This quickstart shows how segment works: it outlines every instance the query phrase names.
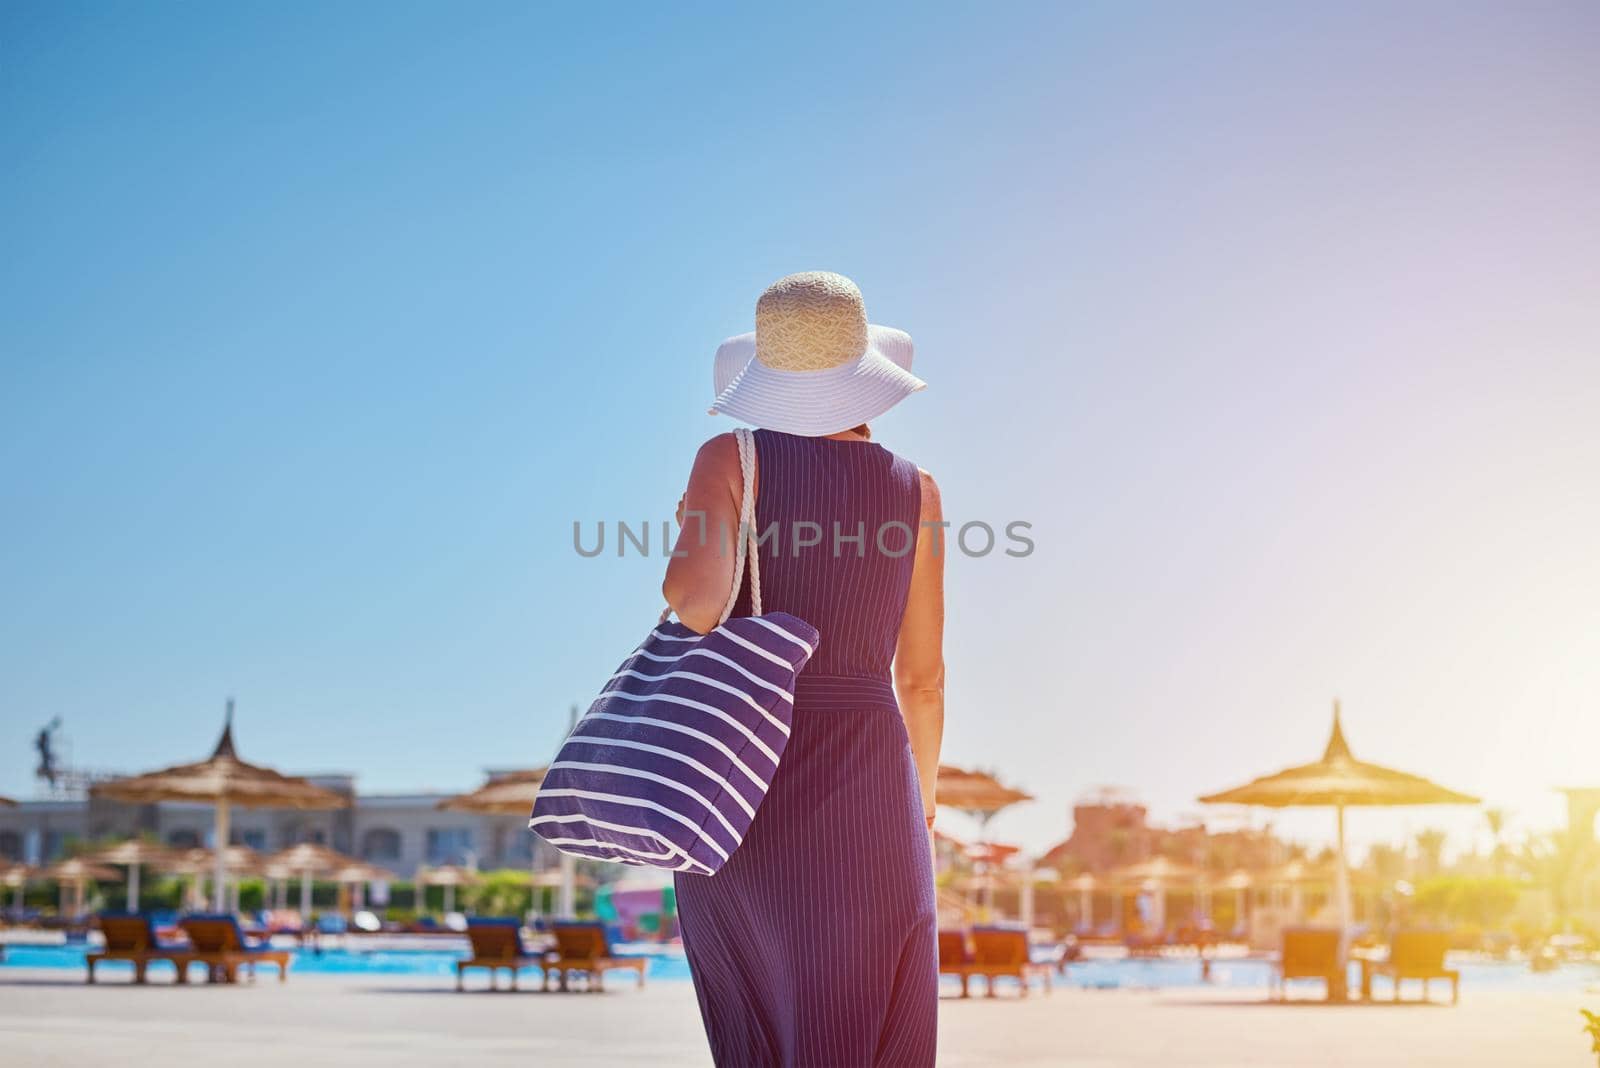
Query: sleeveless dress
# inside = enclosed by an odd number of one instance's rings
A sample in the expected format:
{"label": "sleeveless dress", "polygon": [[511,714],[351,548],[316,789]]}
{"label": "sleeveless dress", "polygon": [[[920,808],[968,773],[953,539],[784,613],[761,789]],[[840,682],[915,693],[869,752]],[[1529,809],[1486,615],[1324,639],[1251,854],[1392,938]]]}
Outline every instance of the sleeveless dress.
{"label": "sleeveless dress", "polygon": [[[759,549],[764,611],[788,611],[818,628],[818,651],[798,679],[791,736],[771,785],[740,847],[715,876],[678,873],[675,886],[683,941],[714,1060],[719,1067],[933,1065],[938,991],[934,886],[916,771],[889,674],[910,584],[920,512],[920,476],[914,465],[874,443],[811,438],[757,430],[757,530],[778,529]],[[733,614],[750,615],[747,582]],[[796,542],[821,541],[796,551]]]}

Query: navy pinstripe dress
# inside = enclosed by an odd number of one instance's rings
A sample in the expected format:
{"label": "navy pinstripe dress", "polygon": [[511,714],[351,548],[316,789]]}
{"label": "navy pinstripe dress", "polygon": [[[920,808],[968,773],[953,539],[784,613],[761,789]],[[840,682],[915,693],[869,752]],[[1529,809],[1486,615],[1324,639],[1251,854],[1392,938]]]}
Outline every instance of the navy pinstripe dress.
{"label": "navy pinstripe dress", "polygon": [[[915,466],[874,443],[802,437],[758,430],[757,528],[777,532],[759,548],[764,610],[796,614],[822,633],[817,654],[799,677],[791,735],[771,787],[742,844],[717,874],[675,876],[684,944],[714,1059],[719,1066],[800,1066],[933,1065],[936,1039],[937,977],[934,889],[916,771],[889,673],[909,589],[920,510],[920,478]],[[733,614],[750,614],[747,590]]]}

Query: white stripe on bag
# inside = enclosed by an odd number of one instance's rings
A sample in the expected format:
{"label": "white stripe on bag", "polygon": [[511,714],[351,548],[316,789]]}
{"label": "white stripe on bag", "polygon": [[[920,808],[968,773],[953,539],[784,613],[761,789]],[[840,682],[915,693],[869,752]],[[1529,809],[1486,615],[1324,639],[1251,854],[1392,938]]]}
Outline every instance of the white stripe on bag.
{"label": "white stripe on bag", "polygon": [[736,662],[714,651],[700,648],[692,649],[676,655],[665,656],[644,651],[641,646],[634,654],[658,663],[674,663],[692,656],[704,656],[731,667],[754,683],[770,691],[792,704],[793,696],[781,687],[761,678]]}
{"label": "white stripe on bag", "polygon": [[729,855],[712,837],[701,833],[701,827],[680,813],[650,800],[575,788],[541,789],[541,795],[551,797],[574,797],[650,809],[679,822],[694,832],[698,841],[703,842],[726,861]]}
{"label": "white stripe on bag", "polygon": [[736,729],[774,764],[780,759],[753,731],[728,714],[710,705],[669,694],[641,695],[630,694],[621,690],[610,690],[603,692],[599,700],[615,697],[635,703],[660,702],[672,703],[704,712],[721,720]]}
{"label": "white stripe on bag", "polygon": [[675,678],[690,679],[738,697],[786,736],[790,733],[789,727],[741,690],[719,680],[693,672],[675,671],[653,676],[644,674],[630,669],[625,669],[613,675],[609,681],[629,677],[648,682],[669,680]]}
{"label": "white stripe on bag", "polygon": [[754,810],[728,780],[709,767],[689,756],[666,748],[629,740],[588,735],[574,734],[568,736],[567,742],[579,741],[602,746],[612,746],[646,752],[676,760],[689,766],[718,783],[750,817],[754,818]]}
{"label": "white stripe on bag", "polygon": [[592,717],[609,721],[624,723],[637,723],[670,730],[687,735],[714,747],[725,756],[749,778],[764,793],[768,785],[750,769],[725,745],[714,737],[689,727],[671,722],[650,717],[638,716],[630,716],[604,712],[588,712],[585,718]]}
{"label": "white stripe on bag", "polygon": [[730,640],[752,652],[772,662],[793,670],[793,665],[783,657],[764,649],[752,642],[730,631],[723,631],[724,635]]}
{"label": "white stripe on bag", "polygon": [[555,846],[571,845],[600,848],[639,858],[645,861],[657,861],[683,857],[682,851],[676,850],[660,853],[651,853],[633,849],[610,842],[585,838],[564,838],[546,837],[546,841]]}
{"label": "white stripe on bag", "polygon": [[[675,642],[698,642],[711,635],[719,633],[730,640],[752,652],[772,662],[793,670],[793,666],[790,662],[774,653],[760,647],[727,629],[725,625],[721,625],[707,635],[683,637],[663,633],[658,629],[654,635],[661,640]],[[808,649],[811,648],[791,634],[774,625],[768,624],[793,641]],[[758,619],[760,617],[739,617],[743,618]]]}
{"label": "white stripe on bag", "polygon": [[554,824],[582,822],[591,826],[652,840],[686,857],[687,853],[670,841],[661,837],[658,833],[650,829],[606,821],[579,812],[568,814],[539,816],[529,820],[530,829],[546,824]]}
{"label": "white stripe on bag", "polygon": [[[658,870],[679,871],[690,871],[697,874],[712,875],[713,871],[701,862],[686,857],[683,862],[669,867],[652,861],[637,858],[651,854],[630,855],[618,852],[624,848],[600,842],[588,846],[581,840],[562,840],[562,851],[573,855],[636,866],[652,867]],[[680,854],[664,854],[667,859]]]}
{"label": "white stripe on bag", "polygon": [[809,657],[814,654],[815,650],[813,646],[809,644],[802,639],[762,616],[742,617],[748,618],[750,622],[763,626],[785,638],[804,649]]}
{"label": "white stripe on bag", "polygon": [[650,781],[678,791],[697,801],[722,824],[736,843],[743,837],[714,803],[689,786],[664,776],[645,770],[608,763],[558,760],[550,764],[548,770],[566,769],[611,774]]}

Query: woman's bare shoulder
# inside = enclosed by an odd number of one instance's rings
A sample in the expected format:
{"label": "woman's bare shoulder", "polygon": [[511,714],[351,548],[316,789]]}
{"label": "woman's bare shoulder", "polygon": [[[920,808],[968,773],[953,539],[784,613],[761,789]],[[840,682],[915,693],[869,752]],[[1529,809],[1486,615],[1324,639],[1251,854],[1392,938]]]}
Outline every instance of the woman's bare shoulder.
{"label": "woman's bare shoulder", "polygon": [[732,431],[713,436],[707,440],[698,448],[694,463],[692,477],[712,477],[740,472],[740,461],[737,441]]}
{"label": "woman's bare shoulder", "polygon": [[939,486],[930,472],[925,469],[918,467],[921,496],[921,514],[924,519],[936,518],[942,518],[942,502]]}

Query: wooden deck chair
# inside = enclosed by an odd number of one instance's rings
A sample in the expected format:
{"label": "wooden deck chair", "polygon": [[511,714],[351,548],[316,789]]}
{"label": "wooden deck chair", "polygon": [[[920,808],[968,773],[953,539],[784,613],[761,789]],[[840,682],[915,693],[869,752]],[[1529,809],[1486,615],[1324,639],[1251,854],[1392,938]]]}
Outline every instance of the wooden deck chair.
{"label": "wooden deck chair", "polygon": [[544,954],[530,947],[523,941],[520,920],[507,918],[475,918],[468,920],[467,932],[471,949],[471,958],[456,961],[457,991],[464,991],[464,972],[471,968],[488,969],[490,976],[490,990],[497,989],[497,974],[503,969],[510,974],[510,989],[517,990],[519,969],[537,967],[541,972],[541,987],[547,987],[547,972],[545,967]]}
{"label": "wooden deck chair", "polygon": [[1323,928],[1286,928],[1283,932],[1282,950],[1273,972],[1275,996],[1281,1001],[1287,998],[1287,980],[1317,978],[1325,981],[1328,1001],[1341,996],[1344,983],[1340,961],[1340,936],[1338,930]]}
{"label": "wooden deck chair", "polygon": [[643,987],[649,960],[642,957],[619,957],[613,951],[604,924],[599,922],[561,921],[554,924],[555,947],[547,957],[547,966],[558,971],[560,989],[567,990],[569,973],[577,972],[586,975],[587,990],[602,991],[604,972],[612,970],[629,970],[635,973],[638,986]]}
{"label": "wooden deck chair", "polygon": [[191,955],[187,947],[162,945],[158,940],[149,916],[129,913],[102,913],[96,918],[105,940],[104,948],[86,955],[87,983],[94,983],[96,963],[109,960],[131,962],[134,967],[134,983],[146,983],[148,964],[157,961],[169,961],[175,966],[177,983],[187,982],[187,968]]}
{"label": "wooden deck chair", "polygon": [[1405,979],[1420,979],[1423,985],[1422,996],[1424,1001],[1430,1000],[1430,981],[1436,979],[1448,980],[1451,985],[1451,1004],[1458,1004],[1460,972],[1445,966],[1445,958],[1450,942],[1449,933],[1441,931],[1413,930],[1396,932],[1386,961],[1362,961],[1362,996],[1370,1001],[1372,994],[1372,978],[1376,975],[1388,976],[1392,983],[1392,999],[1399,1002],[1401,996],[1401,981]]}
{"label": "wooden deck chair", "polygon": [[1031,977],[1042,977],[1046,993],[1052,989],[1052,965],[1032,962],[1027,930],[1021,928],[975,927],[972,932],[973,959],[968,968],[970,974],[984,976],[987,985],[986,994],[991,997],[995,996],[994,980],[998,977],[1013,977],[1019,980],[1021,996],[1027,996]]}
{"label": "wooden deck chair", "polygon": [[180,920],[180,926],[188,937],[191,945],[190,959],[208,964],[210,981],[236,982],[241,967],[253,982],[257,966],[260,962],[277,965],[280,982],[285,981],[291,957],[290,951],[276,950],[266,943],[251,944],[245,937],[235,916],[227,914],[213,915],[191,915]]}

